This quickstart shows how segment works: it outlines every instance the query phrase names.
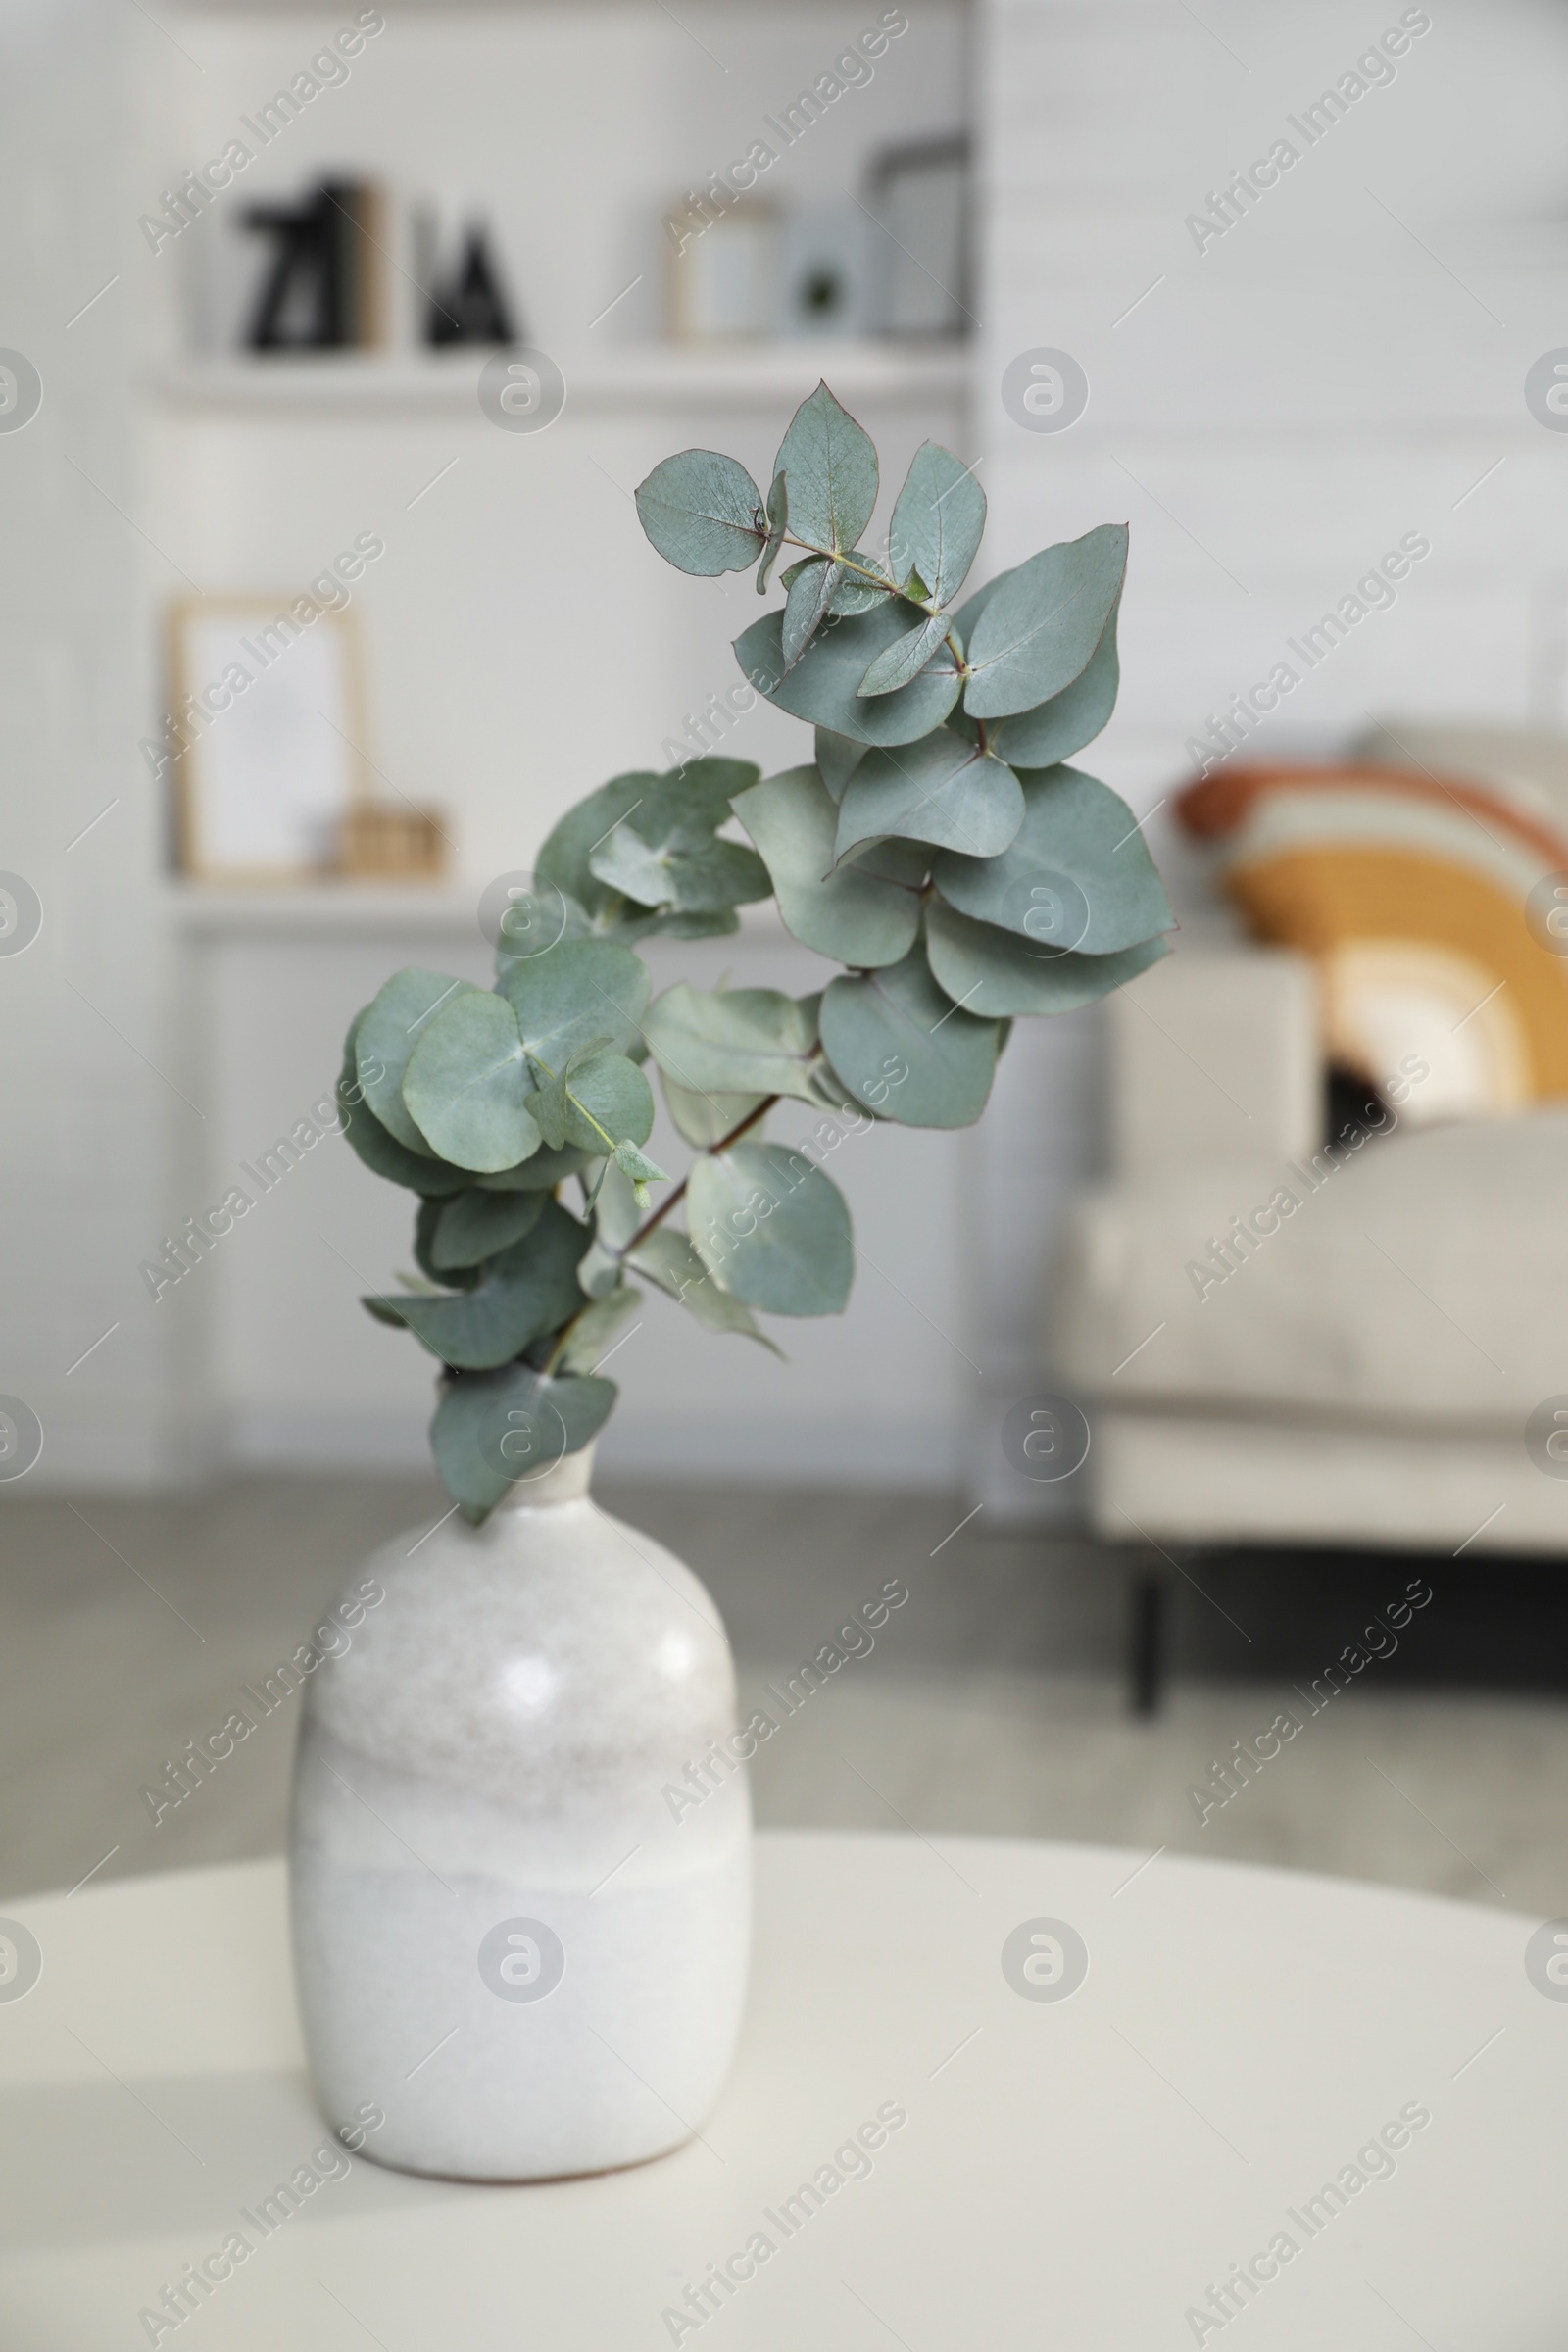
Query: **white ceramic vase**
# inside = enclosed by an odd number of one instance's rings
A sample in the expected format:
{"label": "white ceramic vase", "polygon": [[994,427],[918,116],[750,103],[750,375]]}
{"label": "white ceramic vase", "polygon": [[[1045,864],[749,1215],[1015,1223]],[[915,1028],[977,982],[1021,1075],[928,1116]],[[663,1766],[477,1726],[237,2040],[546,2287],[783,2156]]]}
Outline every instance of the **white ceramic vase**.
{"label": "white ceramic vase", "polygon": [[750,1922],[750,1805],[743,1766],[687,1773],[734,1731],[734,1669],[724,1631],[706,1589],[669,1551],[612,1519],[590,1499],[591,1447],[513,1492],[478,1530],[455,1515],[421,1540],[416,1529],[371,1555],[345,1610],[348,1646],[311,1676],[296,1760],[290,1852],[292,1926],[299,1998],[312,2067],[327,2119],[368,2155],[409,2171],[473,2180],[523,2180],[598,2171],[650,2158],[686,2140],[712,2107],[731,2061],[745,1990]]}

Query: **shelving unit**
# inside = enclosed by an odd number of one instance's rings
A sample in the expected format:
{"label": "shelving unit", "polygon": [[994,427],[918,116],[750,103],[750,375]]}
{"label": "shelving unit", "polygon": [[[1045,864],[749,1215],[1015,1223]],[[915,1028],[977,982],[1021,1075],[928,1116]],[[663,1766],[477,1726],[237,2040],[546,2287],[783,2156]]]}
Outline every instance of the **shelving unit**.
{"label": "shelving unit", "polygon": [[[967,347],[957,343],[923,345],[843,339],[830,342],[624,346],[564,366],[568,406],[598,409],[686,408],[696,403],[773,408],[799,394],[801,383],[829,375],[840,398],[918,402],[958,398],[967,392],[971,363]],[[174,407],[215,411],[374,411],[378,413],[466,412],[474,406],[476,377],[491,354],[466,348],[459,354],[285,358],[190,358],[167,368],[153,381],[156,394]]]}

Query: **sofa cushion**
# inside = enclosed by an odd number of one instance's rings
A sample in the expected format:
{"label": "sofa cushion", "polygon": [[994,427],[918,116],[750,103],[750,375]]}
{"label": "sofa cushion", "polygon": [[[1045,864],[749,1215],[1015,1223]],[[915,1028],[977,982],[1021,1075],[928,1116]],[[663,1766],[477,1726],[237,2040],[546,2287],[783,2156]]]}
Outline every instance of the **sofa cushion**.
{"label": "sofa cushion", "polygon": [[1188,788],[1177,805],[1182,822],[1214,848],[1225,888],[1262,939],[1303,950],[1318,963],[1328,1053],[1370,1083],[1408,1055],[1426,1061],[1430,1080],[1409,1112],[1412,1124],[1511,1110],[1568,1095],[1568,831],[1474,781],[1348,762],[1338,767],[1228,767]]}
{"label": "sofa cushion", "polygon": [[1568,1112],[1553,1109],[1471,1125],[1399,1133],[1396,1111],[1384,1131],[1297,1161],[1244,1160],[1099,1189],[1074,1204],[1058,1259],[1051,1351],[1063,1376],[1083,1394],[1125,1401],[1207,1402],[1265,1412],[1282,1405],[1408,1425],[1437,1419],[1520,1431],[1535,1406],[1568,1387]]}

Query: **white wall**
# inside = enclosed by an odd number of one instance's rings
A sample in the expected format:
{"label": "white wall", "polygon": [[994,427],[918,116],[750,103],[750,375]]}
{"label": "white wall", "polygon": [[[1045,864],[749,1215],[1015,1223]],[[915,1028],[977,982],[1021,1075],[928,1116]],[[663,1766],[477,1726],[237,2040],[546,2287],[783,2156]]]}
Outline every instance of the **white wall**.
{"label": "white wall", "polygon": [[[681,7],[682,27],[652,5],[392,12],[386,35],[267,160],[281,186],[327,165],[374,167],[448,201],[487,195],[530,332],[580,376],[584,396],[538,440],[495,433],[463,399],[235,407],[179,362],[185,260],[148,254],[135,216],[340,18],[288,9],[163,10],[114,30],[86,8],[3,16],[7,65],[8,338],[38,359],[50,397],[36,424],[0,442],[9,615],[4,858],[43,889],[50,919],[26,956],[0,961],[7,1065],[6,1370],[52,1431],[44,1475],[155,1476],[230,1440],[251,1456],[413,1446],[423,1407],[417,1351],[365,1322],[319,1230],[378,1280],[398,1258],[403,1207],[335,1149],[250,1237],[155,1311],[134,1278],[145,1249],[331,1075],[342,1023],[384,970],[416,955],[478,970],[466,911],[490,872],[525,862],[553,814],[609,771],[644,760],[727,668],[750,590],[677,580],[642,545],[625,493],[659,454],[700,438],[765,466],[784,416],[716,392],[688,409],[604,389],[651,322],[637,292],[595,329],[586,322],[645,264],[656,208],[740,143],[858,23],[831,11]],[[1257,748],[1343,738],[1375,707],[1559,720],[1566,448],[1523,408],[1525,368],[1562,336],[1564,21],[1545,2],[1445,0],[1429,34],[1241,224],[1200,256],[1183,220],[1401,13],[1206,0],[1199,13],[1126,0],[977,0],[985,222],[973,400],[914,377],[866,407],[894,471],[928,429],[981,460],[995,517],[989,566],[1113,516],[1133,522],[1121,710],[1089,762],[1148,810],[1183,772],[1185,742],[1407,529],[1434,547],[1400,596],[1302,683]],[[880,1136],[845,1179],[889,1285],[864,1268],[848,1320],[803,1331],[791,1371],[653,1323],[628,1348],[615,1445],[690,1468],[830,1464],[870,1477],[948,1476],[960,1457],[1001,1508],[996,1424],[1038,1368],[1041,1271],[1063,1195],[1095,1155],[1096,1021],[1019,1030],[979,1136]],[[363,590],[377,761],[400,789],[453,810],[464,886],[426,920],[287,938],[242,923],[195,948],[151,890],[161,814],[134,747],[157,705],[151,611],[184,588],[291,589],[364,528],[388,540]],[[877,139],[968,113],[961,16],[933,7],[781,170],[843,185]],[[1006,362],[1041,344],[1074,351],[1093,385],[1088,415],[1060,437],[1023,433],[998,396]],[[1188,925],[1215,918],[1161,811],[1149,828]],[[798,730],[760,712],[735,744],[769,764],[792,754]],[[807,983],[762,936],[736,949],[734,970]],[[68,1378],[64,1367],[114,1321],[122,1329]],[[120,805],[73,851],[63,845],[113,799]]]}
{"label": "white wall", "polygon": [[[1538,354],[1567,340],[1560,298],[1568,253],[1568,18],[1542,0],[1440,0],[1389,84],[1361,98],[1241,220],[1200,252],[1185,220],[1235,167],[1251,164],[1403,9],[1209,0],[1196,10],[1136,0],[981,0],[978,115],[986,129],[984,269],[975,413],[1000,564],[1109,518],[1131,521],[1131,560],[1121,620],[1122,689],[1112,725],[1083,760],[1148,813],[1194,770],[1186,745],[1408,530],[1432,540],[1393,609],[1372,612],[1250,738],[1260,758],[1343,746],[1376,710],[1568,725],[1560,699],[1568,445],[1526,413],[1523,377]],[[1072,1173],[1095,1163],[1098,1021],[1087,1016],[1079,1053],[1058,1052],[1032,1119],[1054,1140],[1030,1239],[1037,1263]],[[1087,413],[1059,435],[1027,432],[1003,408],[1000,382],[1016,354],[1043,347],[1068,350],[1091,381]],[[1146,828],[1188,930],[1223,921],[1165,808]],[[1014,1193],[990,1283],[1000,1297],[1020,1224]],[[987,1151],[1005,1152],[1005,1110]]]}
{"label": "white wall", "polygon": [[[853,403],[880,446],[890,499],[927,433],[970,452],[962,362],[914,368],[800,346],[760,391],[724,368],[670,390],[633,349],[658,323],[659,209],[759,131],[876,11],[684,9],[642,7],[390,12],[387,30],[250,173],[246,201],[345,162],[456,208],[481,194],[530,335],[559,359],[569,384],[565,414],[538,438],[500,433],[478,413],[473,355],[411,393],[407,369],[360,399],[237,393],[232,380],[172,364],[150,422],[164,543],[205,587],[294,592],[359,530],[378,530],[388,547],[355,595],[370,666],[371,757],[393,788],[447,808],[459,874],[422,916],[219,906],[177,912],[193,1014],[185,1051],[209,1124],[171,1178],[158,1238],[293,1120],[336,1070],[346,1021],[392,968],[414,959],[486,978],[473,908],[491,875],[527,864],[551,821],[609,772],[653,762],[691,710],[737,676],[729,642],[760,610],[749,579],[695,583],[671,573],[644,542],[628,492],[662,455],[694,441],[732,451],[763,476],[793,406],[841,358],[863,388]],[[704,1334],[659,1298],[614,1362],[625,1396],[605,1446],[611,1461],[730,1478],[802,1469],[825,1478],[950,1482],[960,1474],[977,1387],[964,1251],[963,1139],[888,1131],[847,1145],[837,1163],[864,1256],[848,1317],[778,1332],[791,1361]],[[141,1311],[176,1332],[199,1374],[185,1406],[214,1458],[420,1461],[430,1408],[431,1359],[365,1315],[356,1297],[409,1263],[410,1204],[333,1145],[307,1162],[192,1277]],[[959,13],[930,6],[769,177],[773,198],[847,201],[877,145],[963,122],[967,103]],[[202,59],[154,179],[220,144],[224,126],[283,79],[308,47],[301,18],[190,11],[179,33]],[[810,989],[821,967],[764,918],[736,941],[650,952],[659,986],[683,974]],[[740,720],[727,747],[775,768],[809,750],[806,730],[764,708]],[[173,288],[199,283],[216,212],[166,255]],[[646,281],[596,329],[588,321],[641,269]],[[778,1113],[771,1131],[789,1141],[809,1122]]]}

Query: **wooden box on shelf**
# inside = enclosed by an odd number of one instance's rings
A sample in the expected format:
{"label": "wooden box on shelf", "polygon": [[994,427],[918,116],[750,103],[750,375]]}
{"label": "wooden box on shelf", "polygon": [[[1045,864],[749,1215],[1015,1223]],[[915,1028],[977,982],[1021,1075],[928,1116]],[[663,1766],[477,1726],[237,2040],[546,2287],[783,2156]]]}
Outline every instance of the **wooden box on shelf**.
{"label": "wooden box on shelf", "polygon": [[400,807],[368,799],[355,803],[343,817],[339,840],[338,870],[349,879],[399,880],[435,880],[444,876],[449,843],[436,811],[409,807]]}

